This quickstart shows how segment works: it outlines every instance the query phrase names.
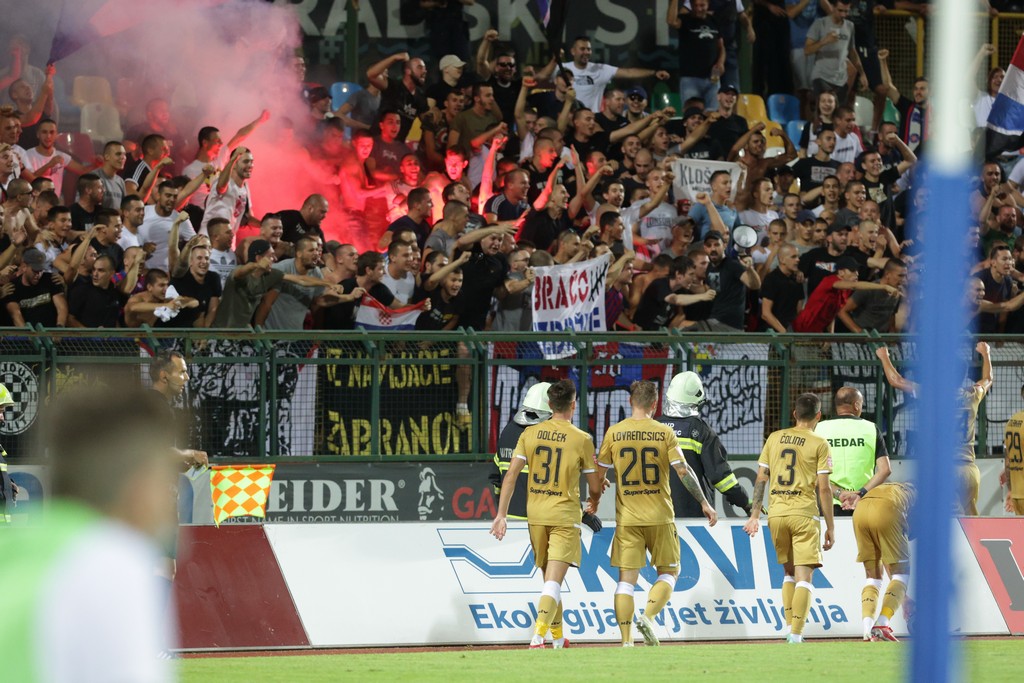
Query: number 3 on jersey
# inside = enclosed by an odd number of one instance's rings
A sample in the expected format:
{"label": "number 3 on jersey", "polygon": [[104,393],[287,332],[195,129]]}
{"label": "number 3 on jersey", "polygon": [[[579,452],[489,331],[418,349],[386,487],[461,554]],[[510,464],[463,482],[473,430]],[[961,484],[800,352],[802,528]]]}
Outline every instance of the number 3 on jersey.
{"label": "number 3 on jersey", "polygon": [[536,485],[548,485],[552,480],[552,459],[554,459],[554,468],[553,485],[558,487],[562,455],[562,449],[558,448],[553,451],[550,447],[544,446],[538,446],[535,450],[535,455],[544,459],[540,464],[540,468],[543,472],[542,476],[538,471],[534,470],[533,475],[533,480]]}
{"label": "number 3 on jersey", "polygon": [[797,452],[793,449],[786,449],[781,452],[780,456],[784,462],[788,462],[788,464],[784,464],[784,471],[778,475],[777,482],[779,486],[788,487],[793,485],[795,481],[795,467]]}

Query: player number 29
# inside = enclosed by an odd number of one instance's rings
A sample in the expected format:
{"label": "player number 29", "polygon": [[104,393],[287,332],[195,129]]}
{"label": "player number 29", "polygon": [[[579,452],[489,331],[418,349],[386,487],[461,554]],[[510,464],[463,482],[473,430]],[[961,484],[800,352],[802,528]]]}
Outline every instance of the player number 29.
{"label": "player number 29", "polygon": [[536,456],[545,458],[540,462],[540,466],[543,470],[543,479],[535,469],[533,473],[533,480],[535,484],[542,485],[546,485],[552,480],[552,460],[554,457],[555,462],[553,467],[554,471],[553,483],[556,487],[559,483],[560,466],[562,457],[562,449],[558,448],[553,451],[550,447],[544,446],[538,446],[535,450]]}
{"label": "player number 29", "polygon": [[1022,453],[1021,440],[1020,434],[1016,432],[1006,434],[1004,447],[1007,451],[1009,457],[1009,461],[1015,463],[1020,463],[1024,458],[1024,453]]}
{"label": "player number 29", "polygon": [[[643,448],[638,452],[633,448],[623,448],[620,453],[620,457],[629,460],[622,474],[622,485],[627,486],[638,485],[642,482],[646,485],[658,485],[660,481],[660,471],[657,460],[658,456],[658,450],[654,448]],[[640,478],[630,480],[630,475],[640,461]]]}

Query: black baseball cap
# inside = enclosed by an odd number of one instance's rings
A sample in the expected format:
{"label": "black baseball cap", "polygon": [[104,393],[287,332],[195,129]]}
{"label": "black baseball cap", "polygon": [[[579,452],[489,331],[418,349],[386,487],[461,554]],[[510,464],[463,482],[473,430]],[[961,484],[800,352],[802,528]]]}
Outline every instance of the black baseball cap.
{"label": "black baseball cap", "polygon": [[842,231],[851,231],[851,226],[847,224],[841,224],[837,222],[833,222],[826,230],[826,235],[830,235]]}
{"label": "black baseball cap", "polygon": [[260,239],[256,239],[248,246],[248,261],[252,262],[256,260],[264,254],[272,249],[272,245],[266,240]]}
{"label": "black baseball cap", "polygon": [[710,230],[705,236],[703,240],[706,244],[709,241],[717,240],[720,241],[725,241],[723,236],[721,232],[714,230]]}
{"label": "black baseball cap", "polygon": [[45,254],[40,250],[34,247],[32,247],[25,250],[22,255],[22,262],[36,272],[41,272],[45,270],[46,262]]}
{"label": "black baseball cap", "polygon": [[836,263],[837,270],[842,270],[859,271],[860,266],[856,260],[851,256],[841,256]]}
{"label": "black baseball cap", "polygon": [[735,94],[739,94],[739,90],[735,85],[729,84],[721,84],[718,93],[730,91]]}

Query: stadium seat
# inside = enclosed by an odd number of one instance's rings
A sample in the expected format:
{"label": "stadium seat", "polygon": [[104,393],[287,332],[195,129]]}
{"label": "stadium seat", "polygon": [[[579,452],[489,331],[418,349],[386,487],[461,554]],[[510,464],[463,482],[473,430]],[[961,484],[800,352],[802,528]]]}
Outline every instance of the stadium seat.
{"label": "stadium seat", "polygon": [[769,118],[764,100],[761,96],[753,94],[740,94],[737,101],[737,106],[736,113],[745,118],[750,122],[756,120],[765,121],[769,120]]}
{"label": "stadium seat", "polygon": [[799,146],[799,141],[807,121],[802,119],[795,119],[787,122],[786,125],[786,131],[788,136],[795,146]]}
{"label": "stadium seat", "polygon": [[332,101],[332,109],[336,111],[343,105],[352,94],[362,89],[361,86],[355,83],[342,81],[336,82],[331,85],[329,90]]}
{"label": "stadium seat", "polygon": [[767,100],[767,108],[770,119],[776,121],[784,126],[790,121],[800,119],[800,101],[792,94],[771,94]]}
{"label": "stadium seat", "polygon": [[421,120],[418,116],[413,122],[406,137],[406,142],[419,142],[422,137],[422,124]]}
{"label": "stadium seat", "polygon": [[[784,131],[783,130],[782,126],[777,122],[773,120],[762,120],[766,127],[763,132],[766,139],[766,150],[777,148],[781,150],[785,148],[781,138],[774,135],[769,135],[772,130]],[[775,153],[770,156],[774,156],[779,153]]]}
{"label": "stadium seat", "polygon": [[55,75],[53,79],[54,83],[54,95],[57,107],[60,114],[61,123],[66,124],[70,121],[77,120],[80,114],[80,109],[71,100],[68,96],[66,85],[64,81],[59,75]]}
{"label": "stadium seat", "polygon": [[899,112],[890,99],[886,98],[884,111],[882,120],[894,123],[899,126],[901,118]]}
{"label": "stadium seat", "polygon": [[81,117],[81,132],[86,133],[95,143],[104,144],[110,140],[120,140],[123,136],[119,113],[113,104],[93,102],[85,104],[82,108]]}
{"label": "stadium seat", "polygon": [[874,111],[874,105],[871,99],[863,96],[857,96],[854,105],[857,126],[863,129],[869,130],[872,126]]}
{"label": "stadium seat", "polygon": [[72,98],[73,103],[80,107],[84,107],[88,103],[114,104],[111,85],[107,79],[101,76],[76,76],[73,81]]}
{"label": "stadium seat", "polygon": [[662,89],[656,89],[652,95],[652,99],[650,103],[652,111],[656,111],[664,109],[668,107],[673,107],[680,116],[682,112],[682,102],[679,94],[670,90],[666,87]]}
{"label": "stadium seat", "polygon": [[[76,159],[87,165],[93,160],[97,153],[92,140],[87,134],[80,132],[59,132],[55,142],[56,148],[69,154]],[[76,188],[75,181],[78,176],[65,168],[62,193],[65,206],[71,206],[76,200]]]}

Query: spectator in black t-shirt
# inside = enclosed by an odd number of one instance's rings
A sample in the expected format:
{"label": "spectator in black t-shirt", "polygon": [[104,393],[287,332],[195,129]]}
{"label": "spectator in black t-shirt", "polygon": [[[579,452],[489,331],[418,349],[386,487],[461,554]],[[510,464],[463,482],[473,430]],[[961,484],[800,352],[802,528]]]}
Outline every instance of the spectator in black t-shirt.
{"label": "spectator in black t-shirt", "polygon": [[432,304],[431,308],[421,313],[416,322],[416,329],[429,331],[452,330],[458,326],[459,314],[458,297],[462,289],[464,278],[461,268],[454,268],[445,278],[439,286],[429,296]]}
{"label": "spectator in black t-shirt", "polygon": [[280,211],[276,214],[280,217],[283,229],[281,239],[293,244],[300,238],[308,234],[316,235],[324,242],[325,236],[321,224],[328,214],[329,206],[328,200],[322,194],[312,194],[307,197],[299,210],[289,209]]}
{"label": "spectator in black t-shirt", "polygon": [[821,196],[820,188],[826,178],[836,175],[840,163],[830,158],[836,143],[835,133],[830,127],[820,131],[817,138],[818,148],[814,155],[800,159],[792,167],[796,176],[800,181],[801,201],[806,205],[810,206],[816,204]]}
{"label": "spectator in black t-shirt", "polygon": [[382,304],[394,308],[401,307],[402,302],[397,301],[391,291],[380,282],[385,273],[383,256],[375,252],[366,252],[359,256],[356,263],[356,276],[341,281],[340,286],[344,293],[352,298],[327,307],[323,311],[323,328],[335,330],[355,329],[355,318],[358,301],[367,293]]}
{"label": "spectator in black t-shirt", "polygon": [[617,87],[608,87],[604,92],[601,111],[595,115],[595,120],[604,132],[609,133],[624,127],[630,123],[624,114],[626,103],[625,95],[622,89]]}
{"label": "spectator in black t-shirt", "polygon": [[87,232],[96,221],[97,210],[101,207],[104,193],[103,184],[97,175],[91,173],[80,176],[77,182],[76,189],[79,198],[77,202],[71,206],[72,224],[72,230],[76,232]]}
{"label": "spectator in black t-shirt", "polygon": [[749,125],[746,119],[735,112],[738,94],[737,86],[725,83],[720,85],[717,96],[719,119],[712,124],[708,135],[718,142],[721,149],[728,153],[740,138],[748,131]]}
{"label": "spectator in black t-shirt", "polygon": [[111,281],[115,271],[110,256],[98,256],[93,264],[91,283],[79,283],[69,291],[69,310],[68,327],[109,328],[118,327],[122,298]]}
{"label": "spectator in black t-shirt", "polygon": [[488,313],[490,309],[492,298],[503,299],[507,294],[520,292],[530,286],[534,279],[532,268],[526,271],[527,278],[520,280],[509,280],[510,269],[506,258],[500,252],[503,237],[496,233],[492,233],[473,246],[473,253],[470,259],[463,267],[464,278],[468,286],[461,292],[460,326],[481,330],[486,329]]}
{"label": "spectator in black t-shirt", "polygon": [[673,261],[668,267],[666,276],[651,281],[642,294],[633,319],[635,326],[647,331],[656,331],[669,326],[672,316],[674,306],[687,306],[700,302],[713,300],[716,295],[715,291],[710,289],[699,294],[679,293],[696,283],[696,265],[687,258],[680,263]]}
{"label": "spectator in black t-shirt", "polygon": [[161,320],[155,324],[159,327],[211,327],[216,314],[223,291],[223,284],[218,273],[210,271],[210,249],[204,245],[193,246],[190,252],[188,269],[184,275],[171,279],[171,284],[179,296],[197,300],[199,306],[181,309],[176,317],[165,323]]}
{"label": "spectator in black t-shirt", "polygon": [[46,260],[45,255],[38,249],[32,247],[23,251],[21,264],[18,269],[16,278],[13,282],[14,292],[3,300],[3,304],[14,326],[19,327],[26,325],[41,325],[48,328],[65,326],[68,314],[68,306],[62,287],[54,281],[50,274],[45,272]]}
{"label": "spectator in black t-shirt", "polygon": [[671,2],[669,9],[668,24],[679,31],[679,88],[681,100],[684,101],[691,97],[701,97],[708,109],[715,109],[718,82],[725,69],[726,51],[716,18],[709,16],[709,0],[692,0],[690,12],[673,14],[673,8],[678,8],[678,2]]}
{"label": "spectator in black t-shirt", "polygon": [[395,236],[403,230],[412,230],[416,236],[416,240],[421,252],[431,232],[430,219],[433,213],[433,201],[429,190],[423,187],[417,187],[410,191],[407,198],[408,213],[391,223],[378,241],[378,250],[386,250]]}
{"label": "spectator in black t-shirt", "polygon": [[791,244],[785,244],[778,250],[778,267],[771,271],[765,278],[761,288],[761,330],[774,330],[780,333],[787,332],[803,305],[804,297],[802,278],[799,272],[799,253],[796,247]]}
{"label": "spectator in black t-shirt", "polygon": [[95,236],[92,241],[92,245],[98,256],[109,256],[114,264],[115,273],[124,269],[124,250],[118,243],[122,229],[122,220],[120,212],[114,209],[100,208],[96,212],[95,224],[96,228]]}
{"label": "spectator in black t-shirt", "polygon": [[726,257],[724,241],[721,234],[716,231],[711,231],[705,236],[704,243],[710,262],[706,277],[708,286],[717,292],[707,325],[711,329],[721,329],[716,323],[738,331],[744,329],[744,312],[748,289],[759,290],[762,284],[750,256],[745,254],[738,259]]}
{"label": "spectator in black t-shirt", "polygon": [[690,107],[683,112],[682,121],[684,127],[685,137],[676,149],[669,149],[670,153],[677,153],[681,158],[696,159],[719,160],[724,159],[726,150],[722,150],[717,140],[708,135],[712,125],[720,117],[715,111],[706,117],[704,111],[696,107]]}
{"label": "spectator in black t-shirt", "polygon": [[[404,142],[416,118],[429,109],[424,89],[427,70],[424,61],[419,58],[411,58],[406,51],[387,57],[369,68],[366,73],[369,82],[382,92],[380,112],[390,111],[397,112],[402,121],[396,139]],[[381,74],[394,64],[400,61],[404,62],[402,79],[381,78]]]}
{"label": "spectator in black t-shirt", "polygon": [[849,239],[850,227],[834,223],[828,227],[826,234],[826,245],[809,250],[801,256],[799,263],[799,269],[804,274],[807,286],[806,291],[810,293],[814,292],[821,280],[837,271],[837,264],[842,256],[846,253]]}
{"label": "spectator in black t-shirt", "polygon": [[[572,223],[567,214],[568,193],[563,185],[558,184],[554,186],[548,194],[543,210],[531,210],[527,215],[518,238],[531,242],[539,249],[547,251],[551,249],[557,237],[565,231],[572,231]],[[543,192],[539,199],[545,198]]]}

